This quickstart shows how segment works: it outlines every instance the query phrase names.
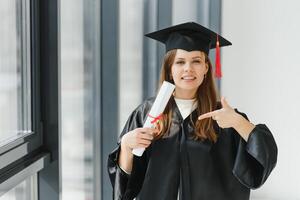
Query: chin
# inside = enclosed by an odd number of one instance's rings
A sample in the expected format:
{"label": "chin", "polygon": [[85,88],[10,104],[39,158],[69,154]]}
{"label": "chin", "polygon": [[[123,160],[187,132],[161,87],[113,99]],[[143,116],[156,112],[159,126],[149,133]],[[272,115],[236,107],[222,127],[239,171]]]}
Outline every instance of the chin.
{"label": "chin", "polygon": [[197,89],[200,85],[201,84],[181,84],[181,87],[184,89],[193,90]]}
{"label": "chin", "polygon": [[180,89],[193,91],[197,90],[199,86],[198,85],[194,86],[179,85],[176,85],[176,87],[180,88]]}

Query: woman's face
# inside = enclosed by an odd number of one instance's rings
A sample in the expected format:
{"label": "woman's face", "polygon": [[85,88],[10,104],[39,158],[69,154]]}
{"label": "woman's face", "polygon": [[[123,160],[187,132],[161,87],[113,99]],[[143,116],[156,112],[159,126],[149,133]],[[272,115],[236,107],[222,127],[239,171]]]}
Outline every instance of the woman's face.
{"label": "woman's face", "polygon": [[188,99],[193,98],[198,88],[201,84],[204,78],[204,76],[208,70],[208,66],[205,62],[205,54],[200,51],[193,51],[189,52],[181,49],[178,49],[175,56],[174,62],[171,67],[171,71],[172,77],[176,86],[175,93],[175,97]]}

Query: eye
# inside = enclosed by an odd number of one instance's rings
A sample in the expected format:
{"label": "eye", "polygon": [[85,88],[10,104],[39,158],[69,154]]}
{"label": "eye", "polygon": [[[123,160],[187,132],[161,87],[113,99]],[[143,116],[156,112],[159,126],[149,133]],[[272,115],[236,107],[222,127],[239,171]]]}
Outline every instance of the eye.
{"label": "eye", "polygon": [[176,64],[181,65],[183,65],[185,62],[181,60],[177,61],[176,60]]}
{"label": "eye", "polygon": [[193,63],[199,64],[203,62],[200,60],[195,60],[194,59]]}

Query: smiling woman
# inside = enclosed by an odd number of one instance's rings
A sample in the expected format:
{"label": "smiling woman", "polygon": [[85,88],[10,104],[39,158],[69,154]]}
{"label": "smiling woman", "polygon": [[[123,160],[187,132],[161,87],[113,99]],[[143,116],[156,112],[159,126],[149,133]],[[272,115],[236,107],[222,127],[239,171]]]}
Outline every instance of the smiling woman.
{"label": "smiling woman", "polygon": [[[129,199],[146,200],[159,199],[172,200],[176,199],[185,200],[249,200],[250,190],[260,187],[267,179],[277,162],[277,146],[269,129],[263,124],[254,125],[248,120],[246,115],[232,108],[223,97],[218,103],[211,64],[207,55],[212,45],[218,43],[219,36],[220,46],[230,45],[230,42],[208,29],[198,24],[191,22],[178,25],[148,34],[147,36],[162,42],[166,45],[166,52],[162,67],[160,79],[160,85],[165,81],[175,84],[176,88],[165,109],[160,116],[158,122],[153,123],[154,128],[141,128],[153,104],[154,98],[148,99],[135,109],[130,116],[121,134],[117,148],[108,157],[108,170],[114,191],[113,192],[114,199]],[[147,148],[141,157],[133,156],[132,149],[141,148]]]}

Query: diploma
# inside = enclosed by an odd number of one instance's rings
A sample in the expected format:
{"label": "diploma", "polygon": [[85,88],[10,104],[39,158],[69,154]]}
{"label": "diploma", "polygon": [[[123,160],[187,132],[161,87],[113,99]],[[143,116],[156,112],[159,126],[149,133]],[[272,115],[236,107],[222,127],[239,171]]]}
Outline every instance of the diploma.
{"label": "diploma", "polygon": [[[149,128],[154,127],[154,124],[155,122],[163,112],[176,86],[166,81],[164,81],[154,102],[152,106],[145,122],[143,126],[145,128]],[[144,152],[145,148],[135,148],[137,149],[133,149],[132,153],[137,156],[142,156],[143,152]]]}

